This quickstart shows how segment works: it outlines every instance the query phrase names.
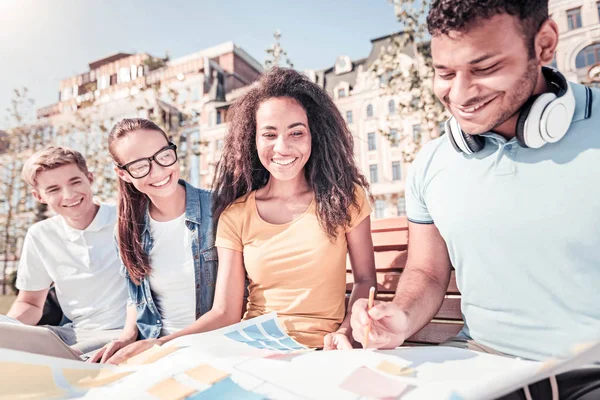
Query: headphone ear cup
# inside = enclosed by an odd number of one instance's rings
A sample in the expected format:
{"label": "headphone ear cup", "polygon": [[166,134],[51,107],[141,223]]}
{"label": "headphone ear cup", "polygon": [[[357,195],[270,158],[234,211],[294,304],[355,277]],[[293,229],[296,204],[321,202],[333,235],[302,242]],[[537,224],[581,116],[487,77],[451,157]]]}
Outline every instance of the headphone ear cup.
{"label": "headphone ear cup", "polygon": [[463,132],[464,141],[465,141],[470,149],[471,149],[472,153],[475,153],[480,151],[484,148],[485,144],[485,139],[479,135],[473,135],[467,134]]}
{"label": "headphone ear cup", "polygon": [[451,117],[445,124],[446,132],[449,136],[449,139],[453,147],[457,152],[461,152],[467,154],[472,154],[482,150],[485,144],[485,139],[477,135],[470,135],[463,132],[455,118]]}
{"label": "headphone ear cup", "polygon": [[517,141],[522,147],[526,148],[530,147],[526,144],[525,135],[525,125],[531,109],[535,101],[540,95],[534,95],[527,100],[521,108],[517,122],[516,131],[516,137]]}

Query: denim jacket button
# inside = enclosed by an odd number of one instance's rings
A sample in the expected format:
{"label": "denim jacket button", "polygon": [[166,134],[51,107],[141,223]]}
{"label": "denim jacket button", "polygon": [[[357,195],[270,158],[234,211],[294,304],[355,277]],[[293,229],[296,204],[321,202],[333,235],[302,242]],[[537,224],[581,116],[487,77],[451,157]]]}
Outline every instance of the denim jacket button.
{"label": "denim jacket button", "polygon": [[197,284],[196,288],[199,289],[200,288],[200,284]]}
{"label": "denim jacket button", "polygon": [[197,260],[199,259],[199,255],[197,254],[193,257]]}
{"label": "denim jacket button", "polygon": [[157,324],[161,323],[160,322],[160,320],[157,320]]}

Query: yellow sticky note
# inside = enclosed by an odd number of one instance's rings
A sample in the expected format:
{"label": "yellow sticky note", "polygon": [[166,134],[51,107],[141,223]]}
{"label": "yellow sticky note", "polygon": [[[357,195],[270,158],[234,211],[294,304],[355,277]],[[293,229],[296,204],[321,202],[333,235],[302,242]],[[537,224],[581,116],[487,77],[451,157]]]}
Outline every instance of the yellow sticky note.
{"label": "yellow sticky note", "polygon": [[205,384],[210,385],[227,377],[230,375],[229,373],[219,370],[207,364],[203,364],[187,371],[185,373],[192,378],[200,382]]}
{"label": "yellow sticky note", "polygon": [[0,390],[2,399],[26,399],[30,400],[37,399],[55,399],[67,397],[67,392],[57,387],[53,377],[52,369],[48,366],[10,362],[0,362],[0,375],[2,378],[2,382]]}
{"label": "yellow sticky note", "polygon": [[399,376],[409,375],[416,371],[413,368],[403,367],[388,361],[383,361],[375,368],[378,370],[390,374]]}
{"label": "yellow sticky note", "polygon": [[65,378],[71,385],[82,388],[90,388],[102,386],[115,382],[133,373],[132,371],[120,372],[109,369],[90,369],[86,370],[78,369],[63,369],[63,375]]}
{"label": "yellow sticky note", "polygon": [[124,361],[121,365],[139,365],[150,364],[180,349],[176,347],[164,347],[156,345],[151,348]]}
{"label": "yellow sticky note", "polygon": [[182,399],[196,392],[197,390],[183,384],[172,378],[168,378],[155,385],[148,390],[148,393],[162,400],[177,400]]}

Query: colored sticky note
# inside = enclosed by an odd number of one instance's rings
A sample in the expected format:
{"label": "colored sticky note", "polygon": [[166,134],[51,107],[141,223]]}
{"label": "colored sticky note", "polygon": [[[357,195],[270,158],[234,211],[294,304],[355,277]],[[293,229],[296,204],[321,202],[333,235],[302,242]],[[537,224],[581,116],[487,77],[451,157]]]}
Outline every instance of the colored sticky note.
{"label": "colored sticky note", "polygon": [[115,382],[133,373],[132,371],[120,372],[109,369],[63,369],[63,376],[71,385],[82,388],[90,388],[102,386]]}
{"label": "colored sticky note", "polygon": [[366,367],[360,367],[347,377],[340,385],[341,389],[354,393],[360,396],[364,396],[372,398],[392,398],[399,397],[406,389],[408,385],[378,373]]}
{"label": "colored sticky note", "polygon": [[2,383],[0,389],[2,398],[11,399],[55,399],[67,397],[68,393],[56,386],[53,376],[52,370],[50,366],[19,363],[13,362],[0,362],[0,375],[2,378]]}
{"label": "colored sticky note", "polygon": [[156,345],[151,348],[128,359],[120,364],[133,365],[138,365],[149,364],[154,362],[180,349],[176,347],[164,347]]}
{"label": "colored sticky note", "polygon": [[203,364],[196,367],[185,372],[189,376],[194,379],[200,382],[205,384],[210,385],[227,377],[231,374],[217,369],[207,364]]}
{"label": "colored sticky note", "polygon": [[197,391],[197,390],[181,383],[176,380],[172,378],[168,378],[155,385],[148,390],[148,393],[156,397],[161,400],[176,400],[183,399]]}
{"label": "colored sticky note", "polygon": [[269,340],[256,325],[252,325],[243,329],[243,332],[251,338],[255,340],[263,341],[265,340]]}
{"label": "colored sticky note", "polygon": [[224,335],[227,337],[233,340],[244,343],[253,340],[245,337],[246,336],[241,335],[239,331],[233,331],[226,334]]}
{"label": "colored sticky note", "polygon": [[190,397],[186,400],[201,400],[224,399],[249,400],[262,400],[266,398],[259,394],[246,390],[238,385],[230,378],[226,378],[214,384],[213,386]]}
{"label": "colored sticky note", "polygon": [[388,361],[383,361],[375,368],[378,370],[390,374],[398,376],[404,376],[413,374],[415,371],[413,368],[403,367]]}

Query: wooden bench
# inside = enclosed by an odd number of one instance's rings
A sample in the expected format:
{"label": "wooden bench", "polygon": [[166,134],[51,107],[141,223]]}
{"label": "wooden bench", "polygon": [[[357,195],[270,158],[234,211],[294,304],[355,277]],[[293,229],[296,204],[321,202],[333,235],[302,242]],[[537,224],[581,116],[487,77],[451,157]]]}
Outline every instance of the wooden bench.
{"label": "wooden bench", "polygon": [[[372,220],[372,232],[377,278],[377,300],[391,301],[394,296],[399,280],[407,260],[408,234],[408,223],[406,217],[395,217],[386,219]],[[443,304],[433,320],[420,331],[407,340],[406,344],[414,345],[425,344],[438,344],[455,335],[459,332],[463,325],[460,303],[461,297],[456,285],[455,274],[453,269]],[[349,261],[347,267],[347,294],[349,295],[353,286],[353,278]]]}

